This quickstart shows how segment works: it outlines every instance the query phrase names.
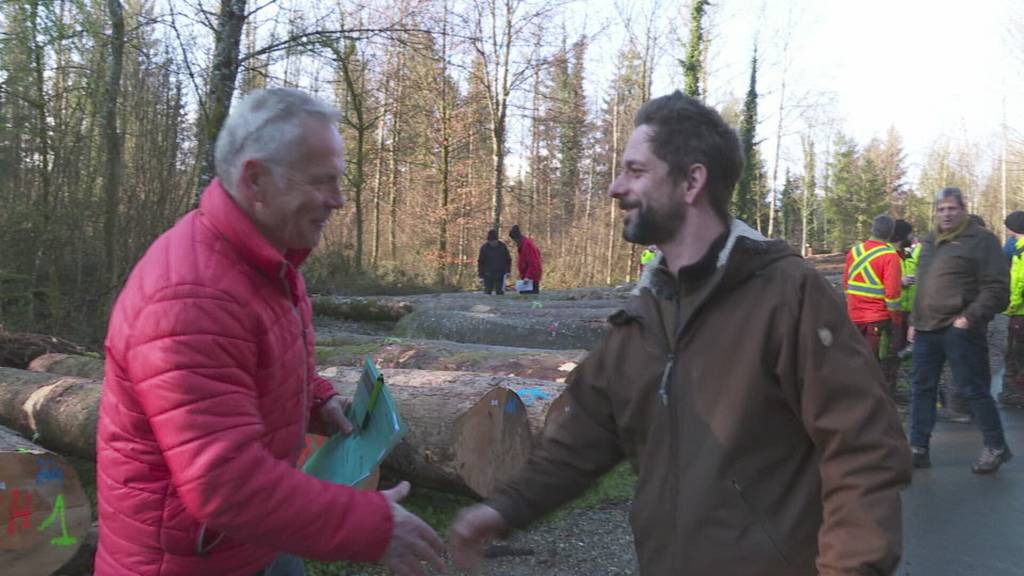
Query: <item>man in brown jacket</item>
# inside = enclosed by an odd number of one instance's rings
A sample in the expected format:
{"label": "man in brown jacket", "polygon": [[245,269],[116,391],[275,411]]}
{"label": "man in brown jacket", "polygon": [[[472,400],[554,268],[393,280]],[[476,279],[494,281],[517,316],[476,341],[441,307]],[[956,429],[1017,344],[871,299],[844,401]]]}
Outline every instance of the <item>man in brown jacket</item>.
{"label": "man in brown jacket", "polygon": [[483,543],[511,527],[522,527],[572,499],[622,460],[629,459],[639,475],[631,516],[641,574],[673,576],[830,576],[892,573],[901,555],[900,490],[910,479],[910,453],[893,404],[886,396],[882,372],[848,317],[837,292],[782,241],[769,241],[727,212],[743,162],[737,136],[715,111],[678,92],[648,102],[638,111],[619,174],[608,191],[624,211],[624,238],[637,244],[658,244],[663,256],[649,267],[649,285],[610,318],[608,336],[569,377],[569,413],[533,454],[528,464],[487,502],[463,510],[452,525],[449,542],[455,564],[468,569],[480,560]]}
{"label": "man in brown jacket", "polygon": [[917,287],[908,339],[913,342],[914,371],[912,381],[911,426],[910,440],[913,452],[913,465],[919,468],[930,467],[929,441],[935,423],[937,386],[945,360],[949,360],[955,387],[970,405],[973,418],[983,433],[983,451],[971,471],[980,474],[991,474],[1012,457],[1005,440],[1000,417],[990,390],[991,379],[988,356],[987,327],[994,315],[1006,309],[1009,301],[1009,267],[998,241],[994,235],[968,217],[961,191],[957,188],[943,188],[936,197],[935,210],[936,232],[923,240],[916,277]]}

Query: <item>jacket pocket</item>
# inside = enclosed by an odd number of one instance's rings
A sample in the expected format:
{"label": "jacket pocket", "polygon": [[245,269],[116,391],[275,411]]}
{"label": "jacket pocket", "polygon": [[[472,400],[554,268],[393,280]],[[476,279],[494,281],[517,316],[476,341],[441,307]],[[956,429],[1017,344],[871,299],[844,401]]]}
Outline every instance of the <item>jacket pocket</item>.
{"label": "jacket pocket", "polygon": [[737,480],[733,479],[731,482],[732,487],[738,495],[747,513],[770,544],[775,553],[782,562],[788,567],[795,567],[783,551],[780,538],[771,528],[768,522],[753,504],[741,485]]}
{"label": "jacket pocket", "polygon": [[159,535],[159,541],[162,549],[171,554],[179,556],[202,556],[207,554],[223,540],[223,534],[207,527],[192,516],[187,510],[173,488],[169,487],[164,503]]}

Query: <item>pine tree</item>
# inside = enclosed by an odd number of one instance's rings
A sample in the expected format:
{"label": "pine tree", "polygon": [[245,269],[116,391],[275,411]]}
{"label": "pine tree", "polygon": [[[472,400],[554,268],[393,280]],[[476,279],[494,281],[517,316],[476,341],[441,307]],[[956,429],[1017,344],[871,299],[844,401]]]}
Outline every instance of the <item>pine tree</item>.
{"label": "pine tree", "polygon": [[760,228],[758,205],[762,197],[760,191],[763,186],[762,165],[756,142],[756,133],[758,109],[757,76],[758,58],[756,48],[751,61],[750,81],[743,107],[739,130],[740,141],[745,160],[744,168],[737,185],[732,204],[733,216]]}
{"label": "pine tree", "polygon": [[706,51],[706,42],[704,24],[704,18],[707,7],[711,4],[709,0],[692,0],[690,15],[690,35],[687,47],[685,59],[681,62],[685,80],[684,91],[687,95],[703,100],[705,88],[701,86],[701,81],[704,76],[704,58]]}

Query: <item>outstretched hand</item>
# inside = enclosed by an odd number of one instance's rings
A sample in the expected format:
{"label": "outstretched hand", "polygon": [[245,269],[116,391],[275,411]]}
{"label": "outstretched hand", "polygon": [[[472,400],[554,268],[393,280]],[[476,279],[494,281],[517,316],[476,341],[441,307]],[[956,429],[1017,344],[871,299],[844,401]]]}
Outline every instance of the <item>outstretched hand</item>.
{"label": "outstretched hand", "polygon": [[449,548],[453,562],[460,569],[467,570],[475,568],[482,561],[484,547],[487,542],[500,536],[507,528],[507,524],[498,511],[484,504],[476,504],[460,511],[456,517],[449,531]]}
{"label": "outstretched hand", "polygon": [[393,488],[381,492],[391,505],[393,517],[393,529],[390,541],[380,562],[398,576],[422,576],[426,574],[423,563],[427,564],[439,572],[445,572],[445,566],[441,558],[444,551],[444,546],[440,538],[433,529],[422,520],[397,503],[407,496],[410,490],[410,483],[403,481]]}
{"label": "outstretched hand", "polygon": [[333,395],[324,404],[317,409],[316,414],[317,418],[310,423],[310,433],[332,436],[338,433],[347,436],[353,432],[354,427],[345,414],[351,404],[351,399],[343,398],[339,395]]}

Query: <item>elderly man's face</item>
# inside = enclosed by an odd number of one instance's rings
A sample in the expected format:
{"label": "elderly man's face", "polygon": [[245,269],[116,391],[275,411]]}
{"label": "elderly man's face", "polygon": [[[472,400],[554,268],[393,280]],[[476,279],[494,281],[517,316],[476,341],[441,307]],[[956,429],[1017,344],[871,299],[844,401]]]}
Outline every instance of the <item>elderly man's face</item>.
{"label": "elderly man's face", "polygon": [[957,198],[950,196],[938,202],[935,207],[935,221],[939,231],[944,232],[954,229],[961,224],[966,215],[965,209],[959,202]]}
{"label": "elderly man's face", "polygon": [[324,229],[332,213],[344,205],[345,199],[341,191],[341,181],[345,167],[343,142],[335,126],[321,121],[305,120],[294,160],[286,166],[275,167],[276,178],[271,179],[271,189],[260,194],[260,203],[254,210],[254,218],[258,226],[271,243],[280,250],[313,248],[319,243]]}

